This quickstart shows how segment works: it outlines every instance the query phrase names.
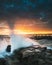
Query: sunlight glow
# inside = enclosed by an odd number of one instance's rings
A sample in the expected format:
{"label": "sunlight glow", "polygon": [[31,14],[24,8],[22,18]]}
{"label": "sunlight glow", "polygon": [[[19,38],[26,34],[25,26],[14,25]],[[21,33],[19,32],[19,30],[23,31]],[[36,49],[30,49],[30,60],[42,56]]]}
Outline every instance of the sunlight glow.
{"label": "sunlight glow", "polygon": [[38,32],[32,31],[28,31],[18,30],[14,30],[14,33],[17,34],[52,34],[52,31],[36,31]]}

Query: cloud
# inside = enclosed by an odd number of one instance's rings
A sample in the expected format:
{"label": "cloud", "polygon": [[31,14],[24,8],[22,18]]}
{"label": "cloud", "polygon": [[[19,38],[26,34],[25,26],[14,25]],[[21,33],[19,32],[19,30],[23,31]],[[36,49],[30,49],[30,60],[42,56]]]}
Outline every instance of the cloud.
{"label": "cloud", "polygon": [[[52,20],[52,0],[12,0],[14,1],[11,0],[7,1],[9,0],[5,1],[7,0],[3,1],[1,0],[0,3],[1,7],[0,8],[0,19],[6,19],[8,24],[12,30],[14,27],[16,17],[17,18],[24,18],[22,19],[26,18],[29,19],[27,18],[31,19],[31,18],[36,20],[36,22],[38,18],[39,22],[38,20],[39,23],[36,24],[40,25],[42,21],[42,25],[44,25],[48,28],[51,29],[52,27],[52,22],[51,24]],[[30,22],[29,26],[31,24]],[[47,22],[48,22],[48,23],[47,24]]]}

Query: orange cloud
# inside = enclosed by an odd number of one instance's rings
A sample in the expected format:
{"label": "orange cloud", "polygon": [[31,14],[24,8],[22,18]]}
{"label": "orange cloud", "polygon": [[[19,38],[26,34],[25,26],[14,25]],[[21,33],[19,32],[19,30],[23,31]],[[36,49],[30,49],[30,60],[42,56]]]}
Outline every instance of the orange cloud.
{"label": "orange cloud", "polygon": [[[50,29],[47,27],[47,23],[39,21],[40,20],[28,19],[18,19],[14,21],[16,23],[12,25],[14,25],[14,29],[13,30],[15,31],[12,31],[16,34],[52,34],[52,29]],[[12,32],[11,31],[7,22],[8,21],[4,21],[4,20],[0,22],[0,36],[1,34],[4,35],[8,35]]]}
{"label": "orange cloud", "polygon": [[32,19],[19,19],[18,21],[17,19],[14,27],[15,33],[24,34],[50,34],[48,33],[52,34],[52,29],[51,31],[48,27],[47,29],[47,25],[44,21],[44,23],[40,21],[36,21]]}

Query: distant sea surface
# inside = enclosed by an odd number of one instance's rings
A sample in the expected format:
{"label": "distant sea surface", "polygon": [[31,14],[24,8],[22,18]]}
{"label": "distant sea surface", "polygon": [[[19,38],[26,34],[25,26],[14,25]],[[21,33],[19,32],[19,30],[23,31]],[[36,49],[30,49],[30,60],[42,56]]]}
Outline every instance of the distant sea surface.
{"label": "distant sea surface", "polygon": [[48,39],[41,39],[36,41],[38,42],[42,45],[43,45],[50,49],[51,48],[52,50],[52,40]]}

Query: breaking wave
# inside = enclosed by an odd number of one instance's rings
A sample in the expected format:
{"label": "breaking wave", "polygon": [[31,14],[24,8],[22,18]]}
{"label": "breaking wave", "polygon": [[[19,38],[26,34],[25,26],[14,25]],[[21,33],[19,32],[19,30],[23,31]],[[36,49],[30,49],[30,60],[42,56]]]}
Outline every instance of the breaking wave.
{"label": "breaking wave", "polygon": [[[22,37],[24,36],[18,35],[13,34],[11,35],[10,36],[10,42],[7,42],[6,39],[0,40],[0,57],[5,57],[5,55],[11,55],[12,54],[14,50],[25,47],[28,47],[34,45],[39,45],[39,43],[35,41],[28,38]],[[11,45],[11,52],[10,53],[6,51],[6,49],[9,44]]]}

